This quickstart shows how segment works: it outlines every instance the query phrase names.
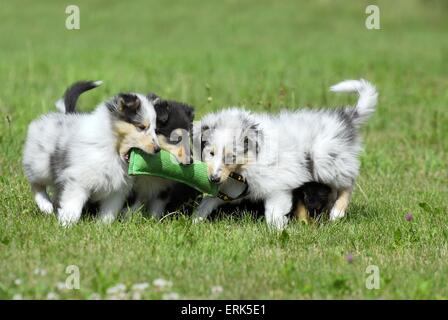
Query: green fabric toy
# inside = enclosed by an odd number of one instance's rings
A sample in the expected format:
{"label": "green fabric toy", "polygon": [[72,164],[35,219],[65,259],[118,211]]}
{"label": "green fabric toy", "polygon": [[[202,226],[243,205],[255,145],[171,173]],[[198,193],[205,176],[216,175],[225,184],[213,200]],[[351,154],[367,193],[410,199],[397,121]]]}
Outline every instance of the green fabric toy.
{"label": "green fabric toy", "polygon": [[144,175],[155,176],[173,180],[184,183],[201,192],[215,196],[219,195],[219,186],[210,182],[207,175],[207,165],[203,162],[196,162],[187,165],[179,164],[175,156],[167,151],[163,150],[156,154],[151,155],[144,152],[139,149],[132,149],[130,153],[128,175]]}

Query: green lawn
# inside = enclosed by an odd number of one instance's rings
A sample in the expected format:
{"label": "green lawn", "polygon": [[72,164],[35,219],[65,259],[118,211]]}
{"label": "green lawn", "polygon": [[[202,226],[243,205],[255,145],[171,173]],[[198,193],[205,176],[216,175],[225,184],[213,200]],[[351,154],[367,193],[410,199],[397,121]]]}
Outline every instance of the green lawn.
{"label": "green lawn", "polygon": [[[367,30],[364,25],[366,1],[179,1],[133,1],[131,5],[123,1],[70,1],[81,6],[81,30],[65,30],[65,1],[2,1],[0,18],[0,298],[22,297],[44,299],[55,294],[61,298],[111,297],[107,289],[121,283],[130,288],[134,283],[149,282],[142,298],[164,298],[167,293],[177,293],[180,298],[271,298],[275,299],[344,298],[392,299],[448,298],[448,175],[448,5],[443,1],[378,1],[381,12],[381,30]],[[276,112],[281,106],[333,106],[356,101],[356,96],[330,94],[327,87],[344,79],[364,77],[377,85],[380,95],[378,110],[363,130],[365,144],[361,171],[347,217],[340,222],[303,225],[295,221],[281,234],[269,232],[262,219],[222,219],[200,225],[192,225],[188,217],[169,217],[160,223],[136,215],[130,220],[103,227],[90,218],[69,229],[60,228],[55,217],[42,216],[34,203],[21,167],[21,152],[28,123],[41,114],[54,110],[54,102],[69,84],[80,79],[102,79],[106,84],[81,99],[81,109],[90,111],[96,103],[122,90],[153,91],[164,97],[185,101],[197,107],[197,119],[209,111],[230,105],[244,105],[249,109]],[[67,265],[77,265],[80,271],[80,290],[60,290],[57,283],[65,281]],[[380,289],[368,290],[365,285],[368,265],[378,266],[380,273]],[[157,277],[173,282],[170,288],[158,289],[152,284]],[[222,293],[210,293],[213,286],[222,286]],[[412,222],[404,218],[408,212],[413,214]]]}

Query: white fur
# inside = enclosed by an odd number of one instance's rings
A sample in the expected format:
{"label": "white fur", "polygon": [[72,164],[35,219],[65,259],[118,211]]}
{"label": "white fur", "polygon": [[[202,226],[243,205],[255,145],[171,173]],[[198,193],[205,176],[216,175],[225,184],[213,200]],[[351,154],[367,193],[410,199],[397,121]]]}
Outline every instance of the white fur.
{"label": "white fur", "polygon": [[[114,220],[122,207],[125,199],[132,186],[132,180],[127,174],[127,164],[117,152],[117,139],[112,128],[114,120],[105,103],[98,106],[92,113],[74,114],[50,113],[32,122],[29,126],[24,150],[23,163],[25,173],[31,185],[35,200],[41,211],[51,213],[57,207],[59,221],[63,226],[67,226],[78,221],[80,217],[82,208],[88,199],[100,202],[100,219],[108,223]],[[140,114],[152,124],[147,134],[157,144],[155,132],[156,114],[153,106],[144,95],[137,94],[142,104]],[[49,187],[54,188],[53,202],[47,192]]]}
{"label": "white fur", "polygon": [[[258,159],[241,167],[238,172],[247,178],[249,186],[248,199],[265,201],[265,214],[268,225],[280,230],[287,225],[287,216],[292,206],[292,190],[301,186],[306,182],[315,181],[326,184],[338,192],[342,190],[350,190],[359,171],[359,163],[358,156],[362,148],[356,129],[374,110],[377,100],[377,94],[374,87],[365,80],[351,80],[342,82],[332,87],[332,91],[357,91],[360,97],[356,106],[337,110],[315,110],[303,109],[295,111],[284,111],[277,115],[257,114],[236,108],[226,109],[216,113],[207,115],[201,120],[201,126],[211,128],[202,157],[209,167],[209,175],[221,175],[225,166],[223,155],[226,148],[241,144],[244,137],[250,134],[248,127],[256,127],[260,133]],[[206,197],[199,206],[196,214],[197,220],[203,219],[222,203],[220,199]],[[336,219],[345,215],[345,211],[333,207],[331,219]],[[201,132],[196,125],[194,129],[195,148],[201,144],[196,141],[200,138]],[[201,151],[195,150],[197,156]]]}
{"label": "white fur", "polygon": [[367,81],[363,79],[358,80],[347,80],[339,83],[335,85],[331,86],[330,90],[334,92],[358,92],[360,97],[355,108],[354,109],[359,113],[354,122],[358,127],[366,121],[375,110],[378,98],[378,94],[375,87]]}
{"label": "white fur", "polygon": [[59,112],[64,113],[66,112],[66,107],[64,101],[64,99],[62,98],[60,99],[58,99],[55,103],[56,108]]}
{"label": "white fur", "polygon": [[[158,197],[161,192],[172,186],[175,182],[156,177],[146,176],[138,176],[133,178],[133,189],[136,194],[136,200],[131,207],[131,211],[136,211],[144,207],[148,209],[145,213],[148,211],[150,215],[156,218],[160,218],[164,212],[169,199],[159,199]],[[63,98],[56,101],[55,106],[59,112],[66,113],[66,106]],[[35,199],[41,211],[45,212],[50,211],[48,203],[43,200],[39,200]],[[101,215],[100,219],[107,223],[114,219],[108,218],[108,215]],[[103,81],[99,80],[92,83],[97,87],[103,84]],[[123,214],[127,214],[127,208],[122,208]],[[151,100],[150,102],[154,105],[157,100]],[[52,206],[51,201],[50,204]]]}

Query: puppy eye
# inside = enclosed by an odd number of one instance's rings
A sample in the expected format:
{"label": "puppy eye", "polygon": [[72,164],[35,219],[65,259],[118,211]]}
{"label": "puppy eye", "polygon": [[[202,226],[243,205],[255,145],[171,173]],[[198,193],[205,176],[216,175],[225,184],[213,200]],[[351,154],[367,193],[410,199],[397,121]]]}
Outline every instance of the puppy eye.
{"label": "puppy eye", "polygon": [[174,139],[171,139],[170,142],[172,144],[176,144],[181,142],[182,140],[182,136],[179,136]]}
{"label": "puppy eye", "polygon": [[142,124],[137,124],[136,126],[139,131],[146,131],[148,127]]}
{"label": "puppy eye", "polygon": [[214,151],[210,151],[209,155],[210,154],[213,158],[215,155]]}

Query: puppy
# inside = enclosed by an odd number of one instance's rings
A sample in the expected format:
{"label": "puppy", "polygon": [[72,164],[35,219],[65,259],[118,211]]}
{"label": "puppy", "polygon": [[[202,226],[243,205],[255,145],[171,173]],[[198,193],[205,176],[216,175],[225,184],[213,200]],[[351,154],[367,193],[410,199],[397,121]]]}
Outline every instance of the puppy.
{"label": "puppy", "polygon": [[[155,107],[157,118],[157,127],[156,131],[161,148],[170,152],[174,155],[181,164],[187,164],[191,162],[190,141],[190,134],[192,127],[194,116],[194,108],[186,104],[180,102],[169,100],[165,100],[152,93],[148,95]],[[180,186],[180,183],[174,181],[152,176],[138,176],[135,181],[134,188],[136,196],[134,204],[130,207],[132,211],[144,206],[150,214],[157,219],[161,218],[166,209],[167,205],[171,203],[170,208],[173,208],[174,203],[180,204],[177,198],[180,197],[185,200],[194,198],[197,194],[192,188],[185,186]]]}
{"label": "puppy", "polygon": [[[175,101],[162,99],[153,93],[149,93],[147,97],[154,106],[156,114],[156,127],[155,131],[161,148],[174,154],[179,162],[185,164],[190,162],[190,134],[194,117],[194,108],[186,104]],[[182,186],[178,183],[173,181],[157,177],[147,176],[136,176],[134,180],[132,195],[128,200],[131,200],[131,212],[143,207],[150,214],[159,219],[165,211],[167,204],[170,203],[170,210],[176,205],[181,205],[178,198],[187,199],[196,197],[197,193],[191,188]],[[79,96],[84,92],[93,89],[102,83],[95,81],[79,81],[66,90],[64,98],[58,101],[56,105],[61,112],[70,113],[77,113],[76,106]],[[128,160],[126,152],[135,144],[134,140],[139,137],[131,134],[122,137],[121,152],[125,153],[126,160]],[[178,194],[181,189],[181,195]]]}
{"label": "puppy", "polygon": [[[64,226],[71,225],[79,220],[83,206],[89,199],[100,202],[99,218],[105,222],[113,221],[122,207],[132,185],[132,179],[127,174],[126,155],[131,147],[137,147],[149,153],[157,153],[160,149],[156,133],[156,112],[150,99],[144,95],[136,93],[122,93],[101,104],[91,113],[77,114],[49,113],[29,124],[23,157],[23,165],[25,173],[30,183],[34,198],[40,210],[45,213],[51,213],[57,208],[58,221]],[[54,196],[52,201],[48,194],[48,187],[54,188]]]}
{"label": "puppy", "polygon": [[293,190],[293,203],[296,205],[293,211],[293,215],[300,220],[305,222],[309,222],[309,217],[316,218],[325,211],[330,210],[332,205],[335,200],[335,194],[330,187],[320,183],[314,182],[309,182],[304,184],[304,185],[297,189]]}
{"label": "puppy", "polygon": [[[348,80],[334,86],[330,89],[335,92],[358,92],[360,97],[356,106],[337,109],[284,111],[277,115],[261,114],[254,114],[241,109],[233,108],[207,115],[202,119],[200,127],[196,126],[194,132],[195,157],[200,154],[208,166],[208,174],[210,181],[217,183],[225,183],[230,172],[237,172],[246,178],[249,188],[247,197],[252,200],[264,200],[266,222],[270,226],[282,230],[288,222],[287,214],[292,208],[292,191],[308,182],[315,181],[327,185],[338,195],[330,212],[330,219],[334,220],[344,216],[347,208],[355,179],[359,171],[359,163],[358,156],[362,148],[358,130],[374,111],[377,103],[377,90],[366,80]],[[195,220],[203,220],[223,201],[216,197],[205,197],[198,207]]]}

